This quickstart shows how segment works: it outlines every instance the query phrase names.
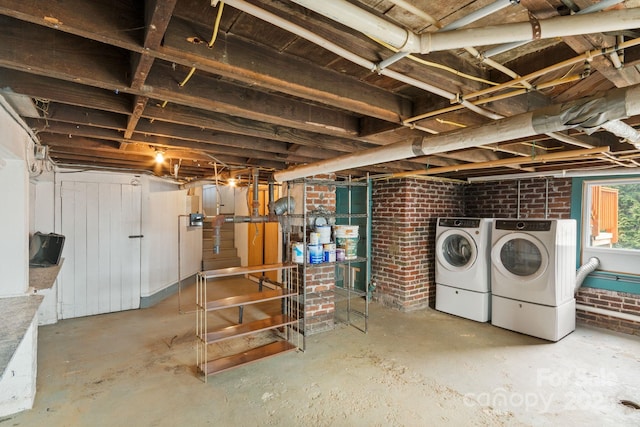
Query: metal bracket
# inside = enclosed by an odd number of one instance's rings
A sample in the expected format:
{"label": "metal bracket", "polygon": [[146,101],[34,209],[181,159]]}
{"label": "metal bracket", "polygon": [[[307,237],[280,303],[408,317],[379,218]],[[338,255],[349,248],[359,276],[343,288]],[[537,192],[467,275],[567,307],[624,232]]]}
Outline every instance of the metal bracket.
{"label": "metal bracket", "polygon": [[539,40],[541,37],[541,27],[539,22],[537,18],[530,12],[529,13],[529,20],[531,24],[532,28],[532,40]]}

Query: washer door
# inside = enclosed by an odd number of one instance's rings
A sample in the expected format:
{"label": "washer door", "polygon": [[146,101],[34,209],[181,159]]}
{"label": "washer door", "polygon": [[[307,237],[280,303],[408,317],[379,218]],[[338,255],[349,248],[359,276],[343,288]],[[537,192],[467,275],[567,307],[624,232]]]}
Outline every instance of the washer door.
{"label": "washer door", "polygon": [[447,270],[454,272],[466,271],[473,266],[477,259],[478,253],[477,247],[475,241],[467,232],[457,229],[450,229],[442,233],[439,237],[436,243],[436,253],[438,262]]}
{"label": "washer door", "polygon": [[527,233],[514,232],[504,235],[494,244],[491,254],[492,264],[494,268],[501,277],[495,277],[492,283],[492,289],[497,295],[518,299],[526,300],[530,292],[535,293],[545,289],[547,285],[546,275],[549,264],[549,255],[547,250],[540,240]]}

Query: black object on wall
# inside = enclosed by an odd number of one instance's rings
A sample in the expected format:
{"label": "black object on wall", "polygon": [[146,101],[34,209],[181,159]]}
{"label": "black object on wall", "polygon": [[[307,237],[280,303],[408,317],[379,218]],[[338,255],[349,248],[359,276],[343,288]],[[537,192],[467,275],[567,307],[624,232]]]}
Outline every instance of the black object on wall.
{"label": "black object on wall", "polygon": [[30,258],[29,263],[29,267],[47,267],[59,264],[65,240],[65,236],[53,233],[45,234],[38,232],[33,234],[30,240],[29,254]]}

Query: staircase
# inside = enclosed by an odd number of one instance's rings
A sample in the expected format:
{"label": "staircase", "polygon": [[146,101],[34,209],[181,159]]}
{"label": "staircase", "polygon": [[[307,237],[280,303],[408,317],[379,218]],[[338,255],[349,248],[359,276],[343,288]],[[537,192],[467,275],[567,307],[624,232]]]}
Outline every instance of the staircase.
{"label": "staircase", "polygon": [[210,220],[205,220],[203,224],[203,254],[202,269],[203,271],[241,266],[241,261],[234,244],[234,223],[224,223],[221,228],[220,233],[221,238],[220,245],[220,249],[218,254],[213,253],[213,241],[214,229]]}

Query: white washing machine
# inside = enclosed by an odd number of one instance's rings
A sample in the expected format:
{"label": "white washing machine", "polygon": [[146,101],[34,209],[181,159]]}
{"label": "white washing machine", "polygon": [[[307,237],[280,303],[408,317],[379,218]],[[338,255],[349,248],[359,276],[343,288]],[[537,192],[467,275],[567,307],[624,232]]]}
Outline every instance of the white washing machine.
{"label": "white washing machine", "polygon": [[473,218],[438,218],[436,230],[436,262],[435,266],[436,286],[436,309],[445,312],[480,322],[487,322],[490,318],[490,247],[491,219]]}
{"label": "white washing machine", "polygon": [[557,341],[575,329],[575,302],[574,295],[576,272],[576,220],[543,220],[497,219],[493,222],[491,258],[492,324],[507,329],[553,341]]}

